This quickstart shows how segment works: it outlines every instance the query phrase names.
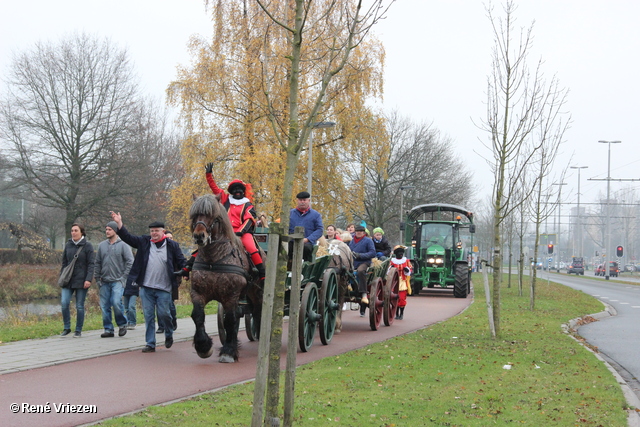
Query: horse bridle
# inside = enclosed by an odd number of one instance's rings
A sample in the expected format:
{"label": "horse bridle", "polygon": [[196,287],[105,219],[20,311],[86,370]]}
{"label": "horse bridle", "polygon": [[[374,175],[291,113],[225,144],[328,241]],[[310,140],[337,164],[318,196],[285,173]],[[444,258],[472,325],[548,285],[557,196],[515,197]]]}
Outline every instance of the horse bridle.
{"label": "horse bridle", "polygon": [[208,225],[202,220],[198,221],[193,224],[193,231],[200,223],[204,228],[208,235],[206,240],[209,242],[204,245],[219,242],[224,242],[229,240],[227,239],[219,239],[215,240],[210,236],[213,236],[213,227],[217,225],[219,228],[221,219],[217,216],[212,223]]}

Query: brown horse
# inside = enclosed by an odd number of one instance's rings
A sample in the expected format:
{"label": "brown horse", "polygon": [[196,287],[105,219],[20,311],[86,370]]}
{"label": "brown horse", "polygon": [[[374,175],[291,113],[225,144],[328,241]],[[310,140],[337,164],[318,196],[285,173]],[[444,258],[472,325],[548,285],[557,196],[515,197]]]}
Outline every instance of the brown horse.
{"label": "brown horse", "polygon": [[194,347],[201,358],[210,357],[213,351],[212,342],[205,329],[205,315],[204,308],[209,301],[216,300],[222,305],[224,312],[223,323],[226,337],[219,354],[219,362],[232,363],[238,360],[238,327],[242,313],[238,302],[245,297],[255,321],[259,328],[262,305],[262,292],[257,275],[241,242],[235,235],[227,213],[217,197],[210,195],[204,195],[195,200],[189,212],[193,239],[199,248],[193,268],[191,282],[191,297],[193,304],[192,318],[195,324]]}

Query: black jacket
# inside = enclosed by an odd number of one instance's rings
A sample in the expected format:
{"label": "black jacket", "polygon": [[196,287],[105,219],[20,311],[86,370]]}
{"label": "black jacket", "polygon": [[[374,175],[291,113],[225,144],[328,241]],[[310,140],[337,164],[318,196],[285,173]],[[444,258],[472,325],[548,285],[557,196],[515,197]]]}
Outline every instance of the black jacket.
{"label": "black jacket", "polygon": [[95,255],[93,247],[90,242],[87,241],[85,236],[76,246],[71,238],[68,240],[63,251],[62,260],[62,265],[61,270],[71,262],[79,247],[82,247],[75,264],[72,276],[68,286],[73,289],[83,289],[85,281],[92,281],[94,273],[94,269]]}
{"label": "black jacket", "polygon": [[[124,242],[137,249],[133,264],[128,277],[127,284],[137,283],[139,285],[143,285],[150,252],[151,239],[149,235],[136,236],[129,233],[124,226],[117,231],[118,235]],[[176,277],[173,272],[181,269],[186,266],[186,261],[177,242],[170,239],[165,239],[167,247],[167,263],[166,268],[170,278],[173,289],[179,286]]]}
{"label": "black jacket", "polygon": [[372,238],[376,251],[376,253],[381,252],[385,257],[389,257],[392,249],[388,241],[384,235],[383,235],[380,242],[376,242],[376,240]]}

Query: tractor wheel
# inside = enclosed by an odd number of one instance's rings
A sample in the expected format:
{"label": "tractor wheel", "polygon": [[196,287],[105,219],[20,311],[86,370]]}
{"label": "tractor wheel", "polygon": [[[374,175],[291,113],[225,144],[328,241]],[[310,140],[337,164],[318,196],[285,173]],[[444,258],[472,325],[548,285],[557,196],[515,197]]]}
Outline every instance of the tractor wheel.
{"label": "tractor wheel", "polygon": [[468,280],[468,276],[467,265],[464,263],[457,263],[455,266],[455,275],[454,292],[454,297],[459,298],[466,298],[468,294],[468,287],[469,285]]}

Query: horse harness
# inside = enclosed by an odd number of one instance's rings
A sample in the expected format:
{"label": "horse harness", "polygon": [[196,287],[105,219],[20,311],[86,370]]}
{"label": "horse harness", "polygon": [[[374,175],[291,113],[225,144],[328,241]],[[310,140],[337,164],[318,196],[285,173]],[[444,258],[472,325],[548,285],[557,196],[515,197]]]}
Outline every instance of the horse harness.
{"label": "horse harness", "polygon": [[234,248],[230,253],[214,263],[207,263],[196,260],[193,266],[193,271],[207,271],[219,273],[226,273],[243,275],[248,281],[251,277],[243,267],[237,265],[224,263],[224,261],[231,256],[239,258],[240,262],[244,265],[244,261],[241,256],[237,255],[239,249]]}

